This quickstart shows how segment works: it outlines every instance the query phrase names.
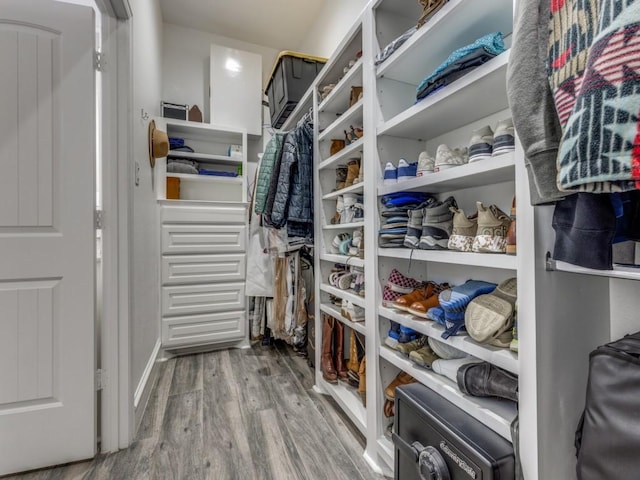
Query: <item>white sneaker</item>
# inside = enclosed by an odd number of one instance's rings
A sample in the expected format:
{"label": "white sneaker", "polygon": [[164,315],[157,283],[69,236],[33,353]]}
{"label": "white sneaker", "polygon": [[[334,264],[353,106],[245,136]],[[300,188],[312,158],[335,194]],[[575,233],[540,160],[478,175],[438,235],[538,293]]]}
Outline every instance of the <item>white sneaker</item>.
{"label": "white sneaker", "polygon": [[434,173],[435,167],[435,158],[431,157],[426,151],[422,151],[419,156],[416,176],[419,177],[430,173]]}
{"label": "white sneaker", "polygon": [[469,144],[469,163],[470,163],[491,158],[493,150],[494,140],[494,133],[490,126],[488,125],[473,131]]}
{"label": "white sneaker", "polygon": [[437,172],[450,168],[468,163],[467,148],[458,148],[450,149],[446,144],[442,144],[437,148],[435,163],[435,172]]}
{"label": "white sneaker", "polygon": [[514,129],[513,123],[511,118],[509,118],[498,122],[493,138],[493,156],[497,156],[506,153],[511,152],[515,150]]}
{"label": "white sneaker", "polygon": [[388,162],[385,167],[383,181],[383,185],[392,185],[397,183],[397,168],[390,162]]}

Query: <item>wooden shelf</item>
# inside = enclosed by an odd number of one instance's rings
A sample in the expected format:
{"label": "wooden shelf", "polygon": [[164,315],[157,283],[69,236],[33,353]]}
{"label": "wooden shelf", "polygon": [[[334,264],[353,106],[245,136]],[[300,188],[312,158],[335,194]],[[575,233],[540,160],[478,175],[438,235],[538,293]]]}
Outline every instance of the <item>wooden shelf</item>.
{"label": "wooden shelf", "polygon": [[409,259],[416,261],[425,261],[437,263],[443,263],[491,268],[509,270],[517,270],[517,256],[502,254],[496,254],[465,252],[461,252],[445,250],[428,250],[401,248],[378,248],[378,257]]}
{"label": "wooden shelf", "polygon": [[476,0],[450,0],[421,28],[416,32],[378,68],[376,74],[378,78],[388,78],[417,86],[425,77],[442,63],[456,49],[472,43],[477,39],[490,32],[501,31],[505,33],[512,31],[513,9],[511,0],[484,0],[480,3]]}
{"label": "wooden shelf", "polygon": [[326,261],[334,263],[338,263],[358,267],[364,267],[364,260],[356,256],[351,256],[336,254],[330,254],[324,253],[319,256],[322,261]]}
{"label": "wooden shelf", "polygon": [[467,396],[461,393],[456,384],[447,378],[417,366],[399,353],[385,346],[380,346],[380,356],[385,360],[411,375],[424,385],[430,388],[478,420],[509,441],[511,441],[510,425],[517,413],[516,404],[508,400]]}
{"label": "wooden shelf", "polygon": [[363,62],[361,57],[341,80],[336,85],[326,98],[318,105],[318,113],[329,112],[335,113],[344,111],[348,107],[350,96],[350,91],[352,86],[362,86],[363,82],[362,70]]}
{"label": "wooden shelf", "polygon": [[515,156],[512,152],[491,158],[447,169],[439,172],[427,174],[413,179],[402,181],[392,185],[378,185],[378,192],[380,196],[401,191],[413,191],[417,190],[434,193],[448,192],[468,188],[495,184],[515,180]]}
{"label": "wooden shelf", "polygon": [[365,298],[360,296],[356,294],[351,290],[342,290],[324,283],[320,284],[320,290],[335,296],[342,299],[346,299],[358,306],[365,308]]}
{"label": "wooden shelf", "polygon": [[321,199],[326,200],[334,199],[341,195],[349,193],[359,193],[363,192],[364,182],[360,182],[351,186],[323,195]]}
{"label": "wooden shelf", "polygon": [[232,177],[209,175],[200,175],[179,173],[175,173],[167,172],[166,176],[168,177],[179,178],[183,180],[195,182],[215,183],[243,184],[243,177]]}
{"label": "wooden shelf", "polygon": [[408,313],[398,311],[384,307],[379,307],[379,315],[413,329],[420,333],[452,346],[475,357],[488,362],[513,373],[518,374],[519,370],[518,355],[508,349],[494,347],[487,345],[481,345],[477,343],[468,335],[460,335],[452,336],[445,340],[441,336],[444,330],[442,326],[429,320],[420,320]]}
{"label": "wooden shelf", "polygon": [[323,230],[339,230],[343,229],[346,230],[360,228],[360,227],[364,227],[364,220],[363,221],[341,224],[332,224],[323,226]]}
{"label": "wooden shelf", "polygon": [[322,303],[324,304],[320,304],[320,311],[321,311],[335,318],[348,327],[361,334],[362,335],[366,335],[366,329],[364,321],[360,322],[354,322],[342,316],[341,311],[336,307],[331,304],[326,304]]}
{"label": "wooden shelf", "polygon": [[361,138],[347,146],[332,156],[325,160],[321,162],[317,167],[321,170],[333,166],[353,155],[357,152],[362,152],[364,140],[364,138]]}
{"label": "wooden shelf", "polygon": [[415,104],[378,127],[377,134],[420,140],[430,139],[508,108],[506,89],[506,72],[510,51],[506,51],[451,84]]}
{"label": "wooden shelf", "polygon": [[174,158],[195,160],[195,161],[207,163],[229,163],[236,164],[243,163],[242,157],[234,157],[223,155],[219,155],[199,153],[170,150],[167,156],[168,159]]}
{"label": "wooden shelf", "polygon": [[337,138],[344,139],[344,130],[348,130],[351,125],[362,127],[363,111],[363,98],[357,102],[331,123],[322,131],[319,133],[318,138],[319,141],[330,139],[337,134]]}
{"label": "wooden shelf", "polygon": [[360,431],[364,435],[366,435],[366,410],[354,388],[338,383],[333,384],[326,382],[323,378],[319,382],[321,388],[329,394],[343,410],[354,424]]}

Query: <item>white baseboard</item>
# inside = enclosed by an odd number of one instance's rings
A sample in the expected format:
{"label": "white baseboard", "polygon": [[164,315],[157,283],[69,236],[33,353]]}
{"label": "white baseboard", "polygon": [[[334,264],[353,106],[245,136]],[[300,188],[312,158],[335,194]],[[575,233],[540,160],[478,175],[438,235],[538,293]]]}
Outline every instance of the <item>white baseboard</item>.
{"label": "white baseboard", "polygon": [[140,380],[135,390],[134,397],[134,409],[135,430],[136,432],[140,423],[149,398],[157,379],[159,366],[158,359],[161,350],[161,340],[158,338],[143,372]]}

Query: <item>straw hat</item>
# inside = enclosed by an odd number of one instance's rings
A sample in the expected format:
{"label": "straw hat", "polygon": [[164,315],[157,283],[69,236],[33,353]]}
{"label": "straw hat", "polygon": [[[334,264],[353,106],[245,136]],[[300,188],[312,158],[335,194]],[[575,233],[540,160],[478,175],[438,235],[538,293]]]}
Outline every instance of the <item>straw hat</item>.
{"label": "straw hat", "polygon": [[149,146],[149,158],[152,169],[155,165],[155,159],[167,156],[169,149],[169,142],[167,133],[163,131],[156,129],[155,121],[151,120],[149,124],[149,132],[148,136]]}

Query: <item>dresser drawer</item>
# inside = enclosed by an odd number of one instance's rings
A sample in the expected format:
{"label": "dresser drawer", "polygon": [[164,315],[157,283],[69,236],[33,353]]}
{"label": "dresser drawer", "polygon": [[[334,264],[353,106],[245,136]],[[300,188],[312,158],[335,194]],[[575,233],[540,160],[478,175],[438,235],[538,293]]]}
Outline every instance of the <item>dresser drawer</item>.
{"label": "dresser drawer", "polygon": [[163,318],[162,325],[162,343],[164,347],[195,346],[205,344],[220,343],[244,339],[246,332],[246,316],[245,311],[226,312]]}
{"label": "dresser drawer", "polygon": [[234,283],[180,286],[166,286],[162,288],[162,316],[172,316],[240,310],[245,310],[245,285],[243,281]]}
{"label": "dresser drawer", "polygon": [[189,284],[200,283],[231,282],[245,279],[246,265],[246,254],[220,254],[218,255],[166,255],[162,257],[162,281],[164,285]]}
{"label": "dresser drawer", "polygon": [[245,252],[246,246],[246,227],[242,225],[186,225],[172,224],[162,226],[162,254],[169,254],[221,253]]}
{"label": "dresser drawer", "polygon": [[187,206],[163,206],[161,209],[161,224],[171,223],[182,224],[214,223],[227,224],[244,224],[247,220],[247,207],[243,205],[232,204],[230,205],[202,206],[203,205]]}

